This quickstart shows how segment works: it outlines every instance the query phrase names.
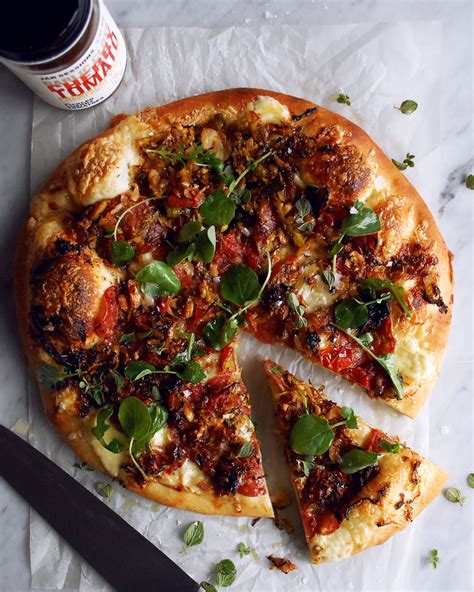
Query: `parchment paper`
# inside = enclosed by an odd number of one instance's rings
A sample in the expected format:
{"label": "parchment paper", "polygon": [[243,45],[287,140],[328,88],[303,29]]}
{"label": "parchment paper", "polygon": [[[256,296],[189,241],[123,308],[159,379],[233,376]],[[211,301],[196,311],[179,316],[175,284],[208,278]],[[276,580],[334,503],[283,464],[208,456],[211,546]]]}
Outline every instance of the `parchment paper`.
{"label": "parchment paper", "polygon": [[[300,96],[333,109],[361,125],[390,156],[402,161],[408,151],[416,155],[416,167],[406,172],[433,211],[437,212],[439,139],[439,83],[440,31],[437,22],[419,22],[396,24],[328,26],[305,28],[275,27],[211,29],[166,28],[125,30],[129,59],[125,78],[117,92],[105,103],[89,111],[73,113],[59,111],[36,99],[34,110],[32,152],[32,192],[36,191],[56,165],[75,147],[108,126],[112,116],[119,112],[132,113],[148,105],[162,104],[181,97],[229,87],[246,86],[266,88]],[[422,530],[428,526],[425,516],[382,546],[338,563],[315,567],[310,564],[295,502],[283,513],[297,528],[291,536],[277,529],[271,520],[262,520],[252,527],[248,518],[205,517],[163,507],[126,492],[116,483],[110,506],[199,581],[210,578],[214,564],[225,557],[234,560],[239,575],[232,589],[249,592],[340,590],[409,590],[414,570],[420,569]],[[390,433],[396,433],[423,454],[429,454],[429,412],[424,413],[414,422],[361,395],[357,388],[279,348],[261,345],[248,336],[242,336],[239,353],[252,401],[270,489],[291,489],[280,445],[272,434],[274,423],[270,395],[260,363],[268,355],[315,384],[325,384],[329,395],[338,402],[351,405],[357,413]],[[29,532],[33,589],[108,590],[101,578],[70,549],[33,510]],[[82,471],[72,466],[78,460],[46,423],[35,388],[30,388],[29,441],[93,491],[96,482],[113,482],[100,474]],[[185,551],[181,536],[188,523],[201,518],[205,525],[205,539],[201,545]],[[298,570],[286,576],[277,571],[268,571],[267,554],[287,557],[297,564]],[[421,105],[413,115],[405,116],[393,108],[409,97]],[[236,548],[240,541],[254,549],[258,559],[251,556],[239,557]],[[339,105],[334,99],[339,91],[349,94],[353,106]],[[104,545],[115,546],[104,531],[101,539]],[[77,516],[77,527],[81,527],[81,516]]]}

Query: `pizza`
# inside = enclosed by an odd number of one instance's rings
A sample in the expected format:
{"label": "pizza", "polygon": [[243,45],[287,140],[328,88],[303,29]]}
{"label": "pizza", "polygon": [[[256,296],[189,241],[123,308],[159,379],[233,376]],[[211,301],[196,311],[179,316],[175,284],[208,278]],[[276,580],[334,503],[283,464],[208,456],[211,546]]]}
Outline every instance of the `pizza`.
{"label": "pizza", "polygon": [[28,357],[38,381],[46,413],[56,430],[84,461],[118,479],[126,487],[160,503],[205,513],[270,517],[272,513],[248,395],[234,356],[239,332],[248,331],[265,343],[280,343],[363,388],[369,397],[377,398],[414,418],[437,378],[451,320],[452,284],[450,255],[429,210],[407,180],[361,129],[338,115],[305,100],[263,90],[235,89],[193,97],[131,116],[117,115],[111,128],[79,147],[62,163],[32,201],[29,216],[18,243],[15,270],[16,298],[20,329]]}
{"label": "pizza", "polygon": [[439,493],[448,477],[445,472],[402,443],[355,416],[351,408],[340,406],[326,398],[323,391],[299,379],[271,360],[266,360],[265,369],[272,390],[279,432],[284,442],[286,456],[298,503],[312,562],[317,563],[339,560],[368,548],[382,543],[409,524]]}

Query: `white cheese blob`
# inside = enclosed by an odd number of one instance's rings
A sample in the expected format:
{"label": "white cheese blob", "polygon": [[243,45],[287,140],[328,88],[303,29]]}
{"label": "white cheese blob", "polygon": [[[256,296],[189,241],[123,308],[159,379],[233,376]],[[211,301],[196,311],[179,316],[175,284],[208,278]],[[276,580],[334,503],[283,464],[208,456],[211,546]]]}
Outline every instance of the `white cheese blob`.
{"label": "white cheese blob", "polygon": [[316,310],[330,306],[336,299],[336,294],[331,293],[327,285],[320,279],[311,286],[304,282],[299,290],[299,292],[305,301],[306,311],[310,313]]}
{"label": "white cheese blob", "polygon": [[422,346],[416,337],[409,335],[397,339],[397,347],[395,352],[397,364],[399,370],[406,382],[425,382],[431,380],[436,372],[436,361],[432,353]]}
{"label": "white cheese blob", "polygon": [[262,123],[272,123],[277,124],[290,119],[290,112],[287,106],[284,105],[274,98],[269,96],[258,96],[254,102],[250,104],[250,110],[254,111],[259,117]]}

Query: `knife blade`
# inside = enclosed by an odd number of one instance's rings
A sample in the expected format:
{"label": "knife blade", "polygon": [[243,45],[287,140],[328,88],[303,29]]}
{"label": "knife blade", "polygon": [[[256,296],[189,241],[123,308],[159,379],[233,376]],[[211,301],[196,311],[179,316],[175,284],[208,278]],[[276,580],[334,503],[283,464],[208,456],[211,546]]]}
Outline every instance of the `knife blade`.
{"label": "knife blade", "polygon": [[174,592],[196,592],[200,586],[170,559],[124,520],[85,488],[41,453],[5,427],[0,424],[0,473],[21,496],[107,581],[118,591],[147,590]]}

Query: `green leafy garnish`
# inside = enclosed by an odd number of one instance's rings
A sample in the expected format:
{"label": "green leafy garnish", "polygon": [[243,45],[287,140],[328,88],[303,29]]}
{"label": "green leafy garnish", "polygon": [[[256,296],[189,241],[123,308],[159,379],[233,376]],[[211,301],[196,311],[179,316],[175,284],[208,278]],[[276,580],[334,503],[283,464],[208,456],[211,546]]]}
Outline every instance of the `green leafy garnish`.
{"label": "green leafy garnish", "polygon": [[243,458],[248,457],[252,455],[254,450],[253,445],[251,442],[245,442],[241,447],[239,451],[236,456],[238,457],[236,458]]}
{"label": "green leafy garnish", "polygon": [[217,564],[215,572],[216,582],[218,587],[227,587],[231,586],[234,582],[237,574],[235,566],[233,562],[228,559],[224,559]]}
{"label": "green leafy garnish", "polygon": [[315,223],[313,220],[305,221],[304,218],[309,214],[310,214],[312,209],[309,200],[303,197],[301,197],[296,201],[295,206],[297,213],[295,217],[295,222],[299,231],[305,234],[310,232],[314,229]]}
{"label": "green leafy garnish", "polygon": [[234,266],[227,271],[224,275],[221,282],[221,293],[224,299],[238,306],[238,310],[229,317],[219,317],[210,321],[204,326],[203,331],[204,337],[211,347],[220,350],[232,340],[236,333],[243,314],[247,309],[257,304],[271,277],[271,259],[269,253],[266,252],[268,265],[267,272],[264,282],[260,285],[257,274],[250,268],[245,265],[241,264]]}
{"label": "green leafy garnish", "polygon": [[385,451],[389,453],[398,453],[400,449],[400,444],[398,443],[392,443],[388,441],[385,439],[381,439],[380,443],[380,447]]}
{"label": "green leafy garnish", "polygon": [[314,457],[310,455],[306,455],[300,461],[302,465],[304,476],[308,477],[315,466],[315,462]]}
{"label": "green leafy garnish", "polygon": [[345,104],[349,106],[351,105],[351,101],[349,96],[347,94],[339,93],[336,98],[336,101],[341,104]]}
{"label": "green leafy garnish", "polygon": [[175,267],[179,263],[185,259],[191,261],[194,256],[205,263],[210,263],[214,258],[216,246],[216,236],[215,227],[211,225],[208,229],[203,229],[201,223],[196,221],[191,221],[184,225],[180,232],[178,240],[181,243],[189,243],[179,245],[167,255],[167,262],[171,267]]}
{"label": "green leafy garnish", "polygon": [[270,367],[270,371],[274,374],[279,375],[277,376],[282,376],[284,375],[284,371],[278,366],[274,365]]}
{"label": "green leafy garnish", "polygon": [[178,242],[182,243],[186,243],[193,240],[202,230],[202,226],[201,222],[197,221],[190,221],[184,224],[179,233]]}
{"label": "green leafy garnish", "polygon": [[135,248],[129,243],[125,241],[120,240],[116,240],[111,243],[111,257],[113,265],[123,265],[129,262],[135,255]]}
{"label": "green leafy garnish", "polygon": [[237,550],[239,553],[240,558],[244,558],[243,557],[252,553],[252,549],[247,546],[243,543],[242,542],[238,544],[237,549]]}
{"label": "green leafy garnish", "polygon": [[331,279],[332,288],[334,284],[336,271],[336,259],[338,254],[343,248],[342,240],[347,236],[356,237],[374,234],[380,231],[381,227],[380,219],[376,212],[359,201],[356,201],[350,211],[349,215],[343,220],[338,238],[336,242],[332,247],[329,252],[333,258],[332,267],[332,278],[324,277],[329,286]]}
{"label": "green leafy garnish", "polygon": [[369,313],[368,306],[375,303],[379,304],[384,301],[391,300],[392,298],[392,293],[382,294],[379,298],[367,302],[363,302],[354,298],[344,300],[337,305],[335,309],[335,317],[337,325],[345,329],[362,327],[367,322]]}
{"label": "green leafy garnish", "polygon": [[411,100],[405,100],[401,103],[400,107],[396,107],[394,108],[400,110],[403,114],[408,115],[412,114],[418,107],[418,105],[415,101]]}
{"label": "green leafy garnish", "polygon": [[135,339],[135,333],[133,332],[130,333],[122,334],[119,340],[119,344],[123,344],[125,345],[130,343],[134,341]]}
{"label": "green leafy garnish", "polygon": [[112,486],[110,484],[103,482],[97,482],[95,485],[95,489],[99,495],[107,500],[107,501],[111,501],[113,492]]}
{"label": "green leafy garnish", "polygon": [[204,581],[202,581],[201,583],[200,581],[200,586],[204,591],[205,592],[217,592],[217,588],[213,585],[208,582]]}
{"label": "green leafy garnish", "polygon": [[197,145],[192,147],[187,151],[184,150],[184,146],[180,145],[177,152],[168,151],[167,149],[145,149],[145,152],[152,154],[157,154],[167,161],[173,160],[182,162],[187,161],[193,161],[199,166],[209,167],[219,174],[222,174],[224,170],[224,162],[220,159],[210,150],[205,150],[202,145]]}
{"label": "green leafy garnish", "polygon": [[439,554],[437,549],[431,549],[429,557],[429,562],[432,566],[435,570],[436,569],[440,560]]}
{"label": "green leafy garnish", "polygon": [[181,287],[180,281],[169,265],[161,261],[156,260],[144,266],[134,277],[141,283],[141,290],[146,294],[154,297],[159,296],[159,297],[176,294],[180,291]]}
{"label": "green leafy garnish", "polygon": [[344,425],[350,428],[357,424],[353,411],[348,407],[341,408],[341,414],[344,418],[343,420],[334,424],[330,424],[326,418],[311,414],[306,414],[301,416],[292,427],[290,434],[290,443],[292,448],[296,453],[304,455],[317,456],[323,454],[330,448],[335,436],[335,428],[339,426]]}
{"label": "green leafy garnish", "polygon": [[155,365],[140,361],[133,361],[127,363],[124,372],[125,377],[132,381],[136,381],[145,376],[155,373],[156,370]]}
{"label": "green leafy garnish", "polygon": [[355,449],[344,454],[341,460],[341,470],[347,474],[352,474],[364,468],[377,464],[379,458],[381,453],[369,452],[362,450]]}
{"label": "green leafy garnish", "polygon": [[375,297],[376,293],[387,290],[402,309],[408,318],[410,318],[412,313],[411,312],[406,304],[404,288],[387,280],[375,278],[366,278],[361,281],[361,287],[369,289],[372,293],[373,297]]}
{"label": "green leafy garnish", "polygon": [[168,253],[167,258],[167,262],[170,267],[174,267],[187,258],[190,262],[195,254],[195,246],[193,242],[188,245],[180,245],[173,250]]}
{"label": "green leafy garnish", "polygon": [[328,286],[330,292],[332,292],[335,286],[336,281],[335,274],[336,273],[331,270],[327,269],[328,270],[322,270],[321,272],[321,276]]}
{"label": "green leafy garnish", "polygon": [[392,163],[401,171],[405,170],[409,167],[414,167],[415,165],[414,161],[415,155],[414,155],[407,153],[405,159],[401,162],[394,159],[392,159]]}
{"label": "green leafy garnish", "polygon": [[211,226],[205,230],[201,231],[197,237],[194,243],[195,247],[195,253],[196,257],[205,263],[210,263],[213,259],[215,254],[216,246],[216,234],[214,226]]}
{"label": "green leafy garnish", "polygon": [[396,398],[400,400],[403,398],[403,383],[402,378],[396,366],[396,359],[394,354],[385,354],[378,357],[368,346],[372,340],[372,337],[368,334],[357,337],[339,325],[335,324],[336,327],[347,335],[357,343],[378,363],[382,366],[387,373],[395,389]]}
{"label": "green leafy garnish", "polygon": [[296,315],[296,326],[298,329],[303,328],[307,326],[307,321],[304,315],[306,309],[300,302],[297,296],[292,292],[287,296],[287,302],[289,307]]}
{"label": "green leafy garnish", "polygon": [[79,382],[79,388],[86,394],[92,397],[97,405],[100,406],[104,404],[104,398],[102,382],[102,374],[95,374],[91,382],[87,378],[83,376]]}
{"label": "green leafy garnish", "polygon": [[236,207],[234,203],[222,189],[218,189],[210,194],[200,208],[200,213],[205,224],[209,226],[212,225],[219,227],[228,225],[233,218],[235,217]]}
{"label": "green leafy garnish", "polygon": [[462,495],[460,489],[452,487],[448,488],[444,490],[444,495],[447,500],[453,503],[458,503],[462,506],[467,501],[466,497]]}
{"label": "green leafy garnish", "polygon": [[202,521],[193,521],[186,530],[184,534],[184,541],[187,547],[190,547],[198,545],[202,543],[204,536],[204,526]]}
{"label": "green leafy garnish", "polygon": [[471,190],[474,190],[474,175],[472,174],[470,174],[466,176],[465,183],[466,187]]}
{"label": "green leafy garnish", "polygon": [[41,363],[38,367],[37,373],[38,381],[43,388],[50,389],[56,388],[61,383],[68,378],[77,376],[81,376],[85,373],[80,370],[73,372],[67,371],[63,368],[62,372],[58,367],[51,364],[45,363]]}
{"label": "green leafy garnish", "polygon": [[469,487],[474,488],[474,473],[470,473],[467,478],[467,482],[469,486]]}
{"label": "green leafy garnish", "polygon": [[93,435],[101,444],[105,448],[111,452],[117,454],[126,450],[126,446],[124,442],[114,439],[107,443],[104,438],[105,433],[109,430],[111,426],[107,421],[113,414],[113,409],[112,405],[107,405],[98,411],[96,418],[96,424],[91,431]]}

